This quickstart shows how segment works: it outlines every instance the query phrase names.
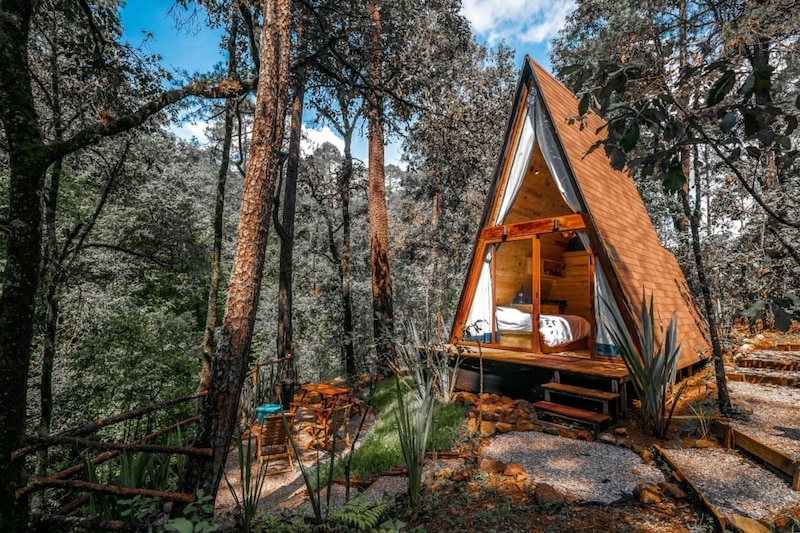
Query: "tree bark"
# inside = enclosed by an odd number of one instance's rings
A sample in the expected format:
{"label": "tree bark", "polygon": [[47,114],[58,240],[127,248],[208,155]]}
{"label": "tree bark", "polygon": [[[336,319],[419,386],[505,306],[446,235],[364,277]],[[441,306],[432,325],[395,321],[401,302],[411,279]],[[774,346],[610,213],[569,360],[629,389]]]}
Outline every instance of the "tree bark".
{"label": "tree bark", "polygon": [[278,303],[277,359],[281,361],[278,368],[278,377],[282,379],[294,379],[296,370],[293,336],[293,266],[294,232],[302,127],[302,121],[305,90],[305,81],[299,71],[294,80],[291,113],[291,128],[286,176],[284,187],[282,219],[278,232],[281,244],[280,249]]}
{"label": "tree bark", "polygon": [[343,321],[342,358],[347,377],[353,377],[357,374],[354,345],[353,304],[351,287],[352,283],[351,277],[352,267],[351,260],[352,234],[352,219],[350,209],[350,190],[353,173],[352,152],[351,152],[353,128],[349,121],[345,126],[343,163],[338,179],[342,225],[342,242],[339,257],[340,291],[342,303]]}
{"label": "tree bark", "polygon": [[367,48],[368,76],[373,89],[368,96],[368,182],[368,203],[372,289],[373,327],[377,356],[379,364],[384,364],[392,359],[393,315],[393,305],[389,258],[388,231],[388,220],[386,200],[384,157],[383,104],[382,94],[379,89],[382,80],[381,23],[380,8],[373,2],[368,0],[366,8],[368,17],[372,22]]}
{"label": "tree bark", "polygon": [[[217,303],[219,292],[220,271],[222,250],[223,228],[223,221],[226,183],[230,165],[230,152],[232,141],[234,120],[238,101],[234,99],[229,99],[225,102],[224,129],[220,164],[217,179],[214,214],[214,238],[210,269],[209,291],[207,303],[207,314],[203,340],[201,362],[201,373],[199,383],[199,390],[207,390],[211,380],[213,351],[217,321]],[[231,8],[230,30],[227,40],[228,64],[228,77],[233,80],[237,75],[237,60],[236,39],[238,34],[239,16],[239,7],[234,4]]]}
{"label": "tree bark", "polygon": [[251,145],[244,183],[237,248],[232,269],[225,310],[208,393],[205,399],[194,445],[201,448],[210,447],[214,450],[212,458],[193,458],[188,461],[186,473],[181,483],[182,491],[191,493],[201,489],[208,495],[215,498],[223,473],[229,445],[238,419],[242,386],[248,369],[249,355],[262,279],[265,254],[287,104],[292,0],[264,0],[262,4],[264,23],[263,27],[260,69]]}
{"label": "tree bark", "polygon": [[42,236],[42,194],[47,166],[44,143],[35,108],[27,52],[28,35],[33,3],[22,0],[14,2],[4,2],[0,14],[0,117],[3,123],[9,160],[8,219],[6,242],[6,260],[0,304],[0,389],[0,427],[3,431],[0,435],[0,531],[23,531],[27,524],[27,499],[15,499],[15,491],[25,484],[24,459],[10,460],[11,452],[23,445],[25,433],[27,378],[34,324],[35,297],[40,271]]}

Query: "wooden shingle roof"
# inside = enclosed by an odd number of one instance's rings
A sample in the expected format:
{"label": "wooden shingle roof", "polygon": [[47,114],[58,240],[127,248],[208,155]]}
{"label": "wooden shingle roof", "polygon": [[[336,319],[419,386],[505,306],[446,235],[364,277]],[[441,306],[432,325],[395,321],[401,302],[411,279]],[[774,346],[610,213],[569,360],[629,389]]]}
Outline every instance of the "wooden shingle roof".
{"label": "wooden shingle roof", "polygon": [[[708,357],[710,352],[707,337],[707,326],[696,306],[682,271],[673,255],[662,246],[634,183],[628,173],[614,170],[602,148],[589,152],[591,146],[601,139],[599,132],[604,123],[600,117],[591,113],[584,119],[583,128],[578,120],[578,100],[573,93],[529,57],[523,72],[532,74],[531,82],[540,92],[547,111],[603,248],[606,266],[610,265],[624,298],[624,303],[634,317],[638,316],[643,288],[648,296],[652,293],[656,311],[665,327],[673,312],[677,315],[680,337],[684,339],[684,349],[678,367],[683,368]],[[611,278],[612,273],[606,270],[607,277]]]}

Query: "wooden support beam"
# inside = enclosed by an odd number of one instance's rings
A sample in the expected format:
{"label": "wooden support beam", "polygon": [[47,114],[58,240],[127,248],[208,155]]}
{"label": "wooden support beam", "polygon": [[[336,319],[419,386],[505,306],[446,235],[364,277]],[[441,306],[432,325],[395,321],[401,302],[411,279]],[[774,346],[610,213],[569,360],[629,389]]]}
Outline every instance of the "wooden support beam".
{"label": "wooden support beam", "polygon": [[752,436],[747,434],[723,421],[714,421],[712,428],[715,434],[719,435],[727,447],[738,447],[767,464],[785,476],[789,480],[792,489],[796,491],[800,490],[800,462]]}

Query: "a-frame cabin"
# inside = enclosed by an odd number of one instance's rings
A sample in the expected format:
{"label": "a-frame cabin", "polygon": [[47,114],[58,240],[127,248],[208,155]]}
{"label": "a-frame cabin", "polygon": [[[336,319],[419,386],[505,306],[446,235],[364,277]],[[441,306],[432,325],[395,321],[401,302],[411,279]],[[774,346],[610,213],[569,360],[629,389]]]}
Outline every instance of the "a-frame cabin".
{"label": "a-frame cabin", "polygon": [[643,291],[654,298],[656,312],[665,324],[675,312],[684,346],[678,368],[690,367],[710,356],[706,323],[699,313],[675,257],[662,246],[633,181],[627,174],[613,169],[603,149],[589,150],[600,138],[604,121],[594,114],[578,121],[578,101],[574,94],[530,58],[526,56],[498,162],[451,333],[450,343],[467,347],[467,355],[477,355],[490,360],[554,370],[556,382],[565,374],[610,379],[613,391],[625,383],[628,374],[601,324],[602,316],[616,312],[630,328],[636,323]]}

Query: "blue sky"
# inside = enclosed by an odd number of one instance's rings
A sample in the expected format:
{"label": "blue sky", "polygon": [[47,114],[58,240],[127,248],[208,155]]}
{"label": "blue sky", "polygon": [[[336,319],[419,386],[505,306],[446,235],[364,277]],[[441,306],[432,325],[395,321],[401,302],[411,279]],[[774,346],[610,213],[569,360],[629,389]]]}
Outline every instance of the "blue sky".
{"label": "blue sky", "polygon": [[[176,13],[168,12],[175,0],[129,0],[122,12],[122,22],[125,29],[125,38],[135,46],[143,44],[151,51],[161,55],[163,65],[172,71],[205,72],[224,59],[219,47],[220,33],[203,29],[204,15],[196,12],[193,23],[184,22],[192,13],[176,6]],[[462,13],[470,22],[477,37],[492,46],[503,40],[516,51],[516,64],[521,66],[524,55],[529,54],[546,68],[550,68],[548,52],[552,39],[556,35],[566,16],[574,7],[573,0],[462,0]],[[187,139],[193,136],[203,141],[205,124],[200,123],[184,124],[172,128],[177,134]],[[309,128],[306,133],[315,142],[331,141],[341,148],[343,144],[326,128],[315,130]],[[397,145],[391,145],[387,147],[386,162],[399,162]],[[354,146],[354,156],[362,160],[366,158],[366,143],[360,142]],[[177,23],[176,14],[183,22]]]}

